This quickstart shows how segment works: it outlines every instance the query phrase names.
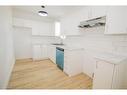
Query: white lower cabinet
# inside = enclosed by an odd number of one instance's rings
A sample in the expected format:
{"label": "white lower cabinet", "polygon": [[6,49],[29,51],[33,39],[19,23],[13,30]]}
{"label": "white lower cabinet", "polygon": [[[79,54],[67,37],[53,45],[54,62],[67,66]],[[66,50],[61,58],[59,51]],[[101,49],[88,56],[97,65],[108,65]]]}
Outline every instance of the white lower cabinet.
{"label": "white lower cabinet", "polygon": [[127,88],[124,86],[125,80],[124,82],[125,77],[124,74],[125,72],[126,74],[125,69],[126,64],[123,63],[119,64],[114,64],[100,60],[98,60],[97,59],[94,73],[93,84],[93,89],[116,89]]}
{"label": "white lower cabinet", "polygon": [[49,48],[48,53],[50,60],[54,63],[56,63],[56,47],[52,45],[50,45]]}
{"label": "white lower cabinet", "polygon": [[38,60],[49,59],[54,63],[56,63],[56,47],[52,45],[44,45],[38,44],[36,45],[37,44],[33,45],[33,60]]}
{"label": "white lower cabinet", "polygon": [[47,45],[33,45],[33,60],[38,60],[47,59],[48,57],[48,51],[47,53],[48,50]]}
{"label": "white lower cabinet", "polygon": [[42,52],[41,50],[42,54],[42,59],[48,59],[49,54],[48,53],[48,46],[46,45],[41,45],[41,48]]}
{"label": "white lower cabinet", "polygon": [[83,61],[82,50],[65,50],[64,53],[64,71],[67,75],[72,76],[73,76],[82,72],[82,63]]}
{"label": "white lower cabinet", "polygon": [[84,59],[83,68],[83,72],[89,76],[89,77],[93,78],[94,70],[94,69],[96,62],[95,58],[91,55],[85,52],[84,53]]}
{"label": "white lower cabinet", "polygon": [[33,60],[41,60],[42,58],[41,45],[33,45]]}

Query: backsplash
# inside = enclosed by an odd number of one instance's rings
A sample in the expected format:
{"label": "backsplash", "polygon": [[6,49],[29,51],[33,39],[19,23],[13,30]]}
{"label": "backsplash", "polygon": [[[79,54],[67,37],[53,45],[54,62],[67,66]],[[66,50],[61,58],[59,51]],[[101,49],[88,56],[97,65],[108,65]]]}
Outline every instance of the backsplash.
{"label": "backsplash", "polygon": [[67,37],[67,39],[63,42],[67,44],[68,44],[72,43],[70,44],[74,44],[82,46],[86,49],[93,49],[106,52],[112,52],[114,53],[123,54],[127,55],[126,53],[127,51],[127,35],[105,35],[104,32],[104,27],[94,27],[96,28],[84,29],[84,30],[82,34],[82,36]]}
{"label": "backsplash", "polygon": [[47,44],[56,43],[60,43],[60,39],[57,37],[52,37],[48,36],[50,37],[46,36],[33,36],[32,39],[32,44]]}
{"label": "backsplash", "polygon": [[83,38],[80,36],[67,36],[65,40],[63,41],[65,45],[72,46],[76,46],[83,47],[82,40]]}

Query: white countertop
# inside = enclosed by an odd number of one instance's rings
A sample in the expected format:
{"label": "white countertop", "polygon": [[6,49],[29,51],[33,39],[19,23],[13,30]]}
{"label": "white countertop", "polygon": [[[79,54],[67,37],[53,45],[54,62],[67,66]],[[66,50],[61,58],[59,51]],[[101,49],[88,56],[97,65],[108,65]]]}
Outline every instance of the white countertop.
{"label": "white countertop", "polygon": [[93,56],[94,58],[106,61],[113,64],[125,63],[126,62],[127,64],[127,56],[125,56],[113,53],[103,52],[96,51],[92,50],[85,50],[85,52]]}
{"label": "white countertop", "polygon": [[32,44],[35,45],[51,45],[51,46],[63,48],[65,50],[84,50],[85,51],[84,54],[86,53],[97,59],[103,60],[113,64],[125,63],[126,62],[127,64],[127,56],[114,53],[105,52],[101,52],[98,50],[90,49],[86,49],[82,47],[74,45],[69,45],[71,46],[67,45],[59,45],[45,44],[38,43],[36,44]]}
{"label": "white countertop", "polygon": [[84,48],[77,46],[73,46],[61,45],[54,45],[54,46],[62,48],[65,50],[84,50]]}
{"label": "white countertop", "polygon": [[85,49],[81,47],[76,45],[69,45],[71,46],[67,45],[54,45],[50,43],[45,44],[43,43],[32,43],[32,45],[47,45],[47,46],[51,45],[51,46],[63,48],[65,50],[83,50]]}
{"label": "white countertop", "polygon": [[127,64],[127,56],[114,53],[105,52],[101,52],[96,50],[88,50],[83,48],[79,46],[70,46],[62,45],[64,46],[56,45],[56,47],[60,47],[66,50],[79,50],[80,49],[85,50],[85,52],[89,54],[95,58],[101,60],[106,61],[113,64],[117,64],[116,65],[121,63],[125,63],[126,62]]}

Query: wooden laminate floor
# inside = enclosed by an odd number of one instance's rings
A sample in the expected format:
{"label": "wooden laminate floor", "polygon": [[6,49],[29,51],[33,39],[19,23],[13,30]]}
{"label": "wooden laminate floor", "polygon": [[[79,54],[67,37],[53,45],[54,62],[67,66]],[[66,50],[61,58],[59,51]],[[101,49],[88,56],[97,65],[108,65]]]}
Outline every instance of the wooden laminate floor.
{"label": "wooden laminate floor", "polygon": [[25,60],[17,60],[12,72],[12,74],[8,85],[8,89],[91,89],[92,87],[92,79],[86,75],[82,73],[75,76],[70,77],[68,76],[57,67],[56,64],[52,63],[53,62],[49,60],[37,61],[32,61],[32,59],[29,59]]}

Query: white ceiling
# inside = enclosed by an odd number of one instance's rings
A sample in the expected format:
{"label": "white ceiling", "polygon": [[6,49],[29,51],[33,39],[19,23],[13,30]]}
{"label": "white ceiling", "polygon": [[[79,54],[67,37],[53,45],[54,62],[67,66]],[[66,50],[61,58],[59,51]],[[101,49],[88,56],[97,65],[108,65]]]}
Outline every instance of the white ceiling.
{"label": "white ceiling", "polygon": [[[33,15],[39,18],[40,19],[51,19],[49,20],[54,19],[58,19],[62,17],[64,17],[64,16],[79,10],[84,7],[82,6],[45,6],[45,8],[44,9],[40,6],[14,6],[13,8],[14,12],[14,16],[19,16],[24,15],[24,17],[28,17],[26,16],[31,17],[33,17]],[[46,17],[44,17],[38,16],[38,11],[41,11],[39,10],[46,10],[44,11],[48,12],[48,16]]]}

